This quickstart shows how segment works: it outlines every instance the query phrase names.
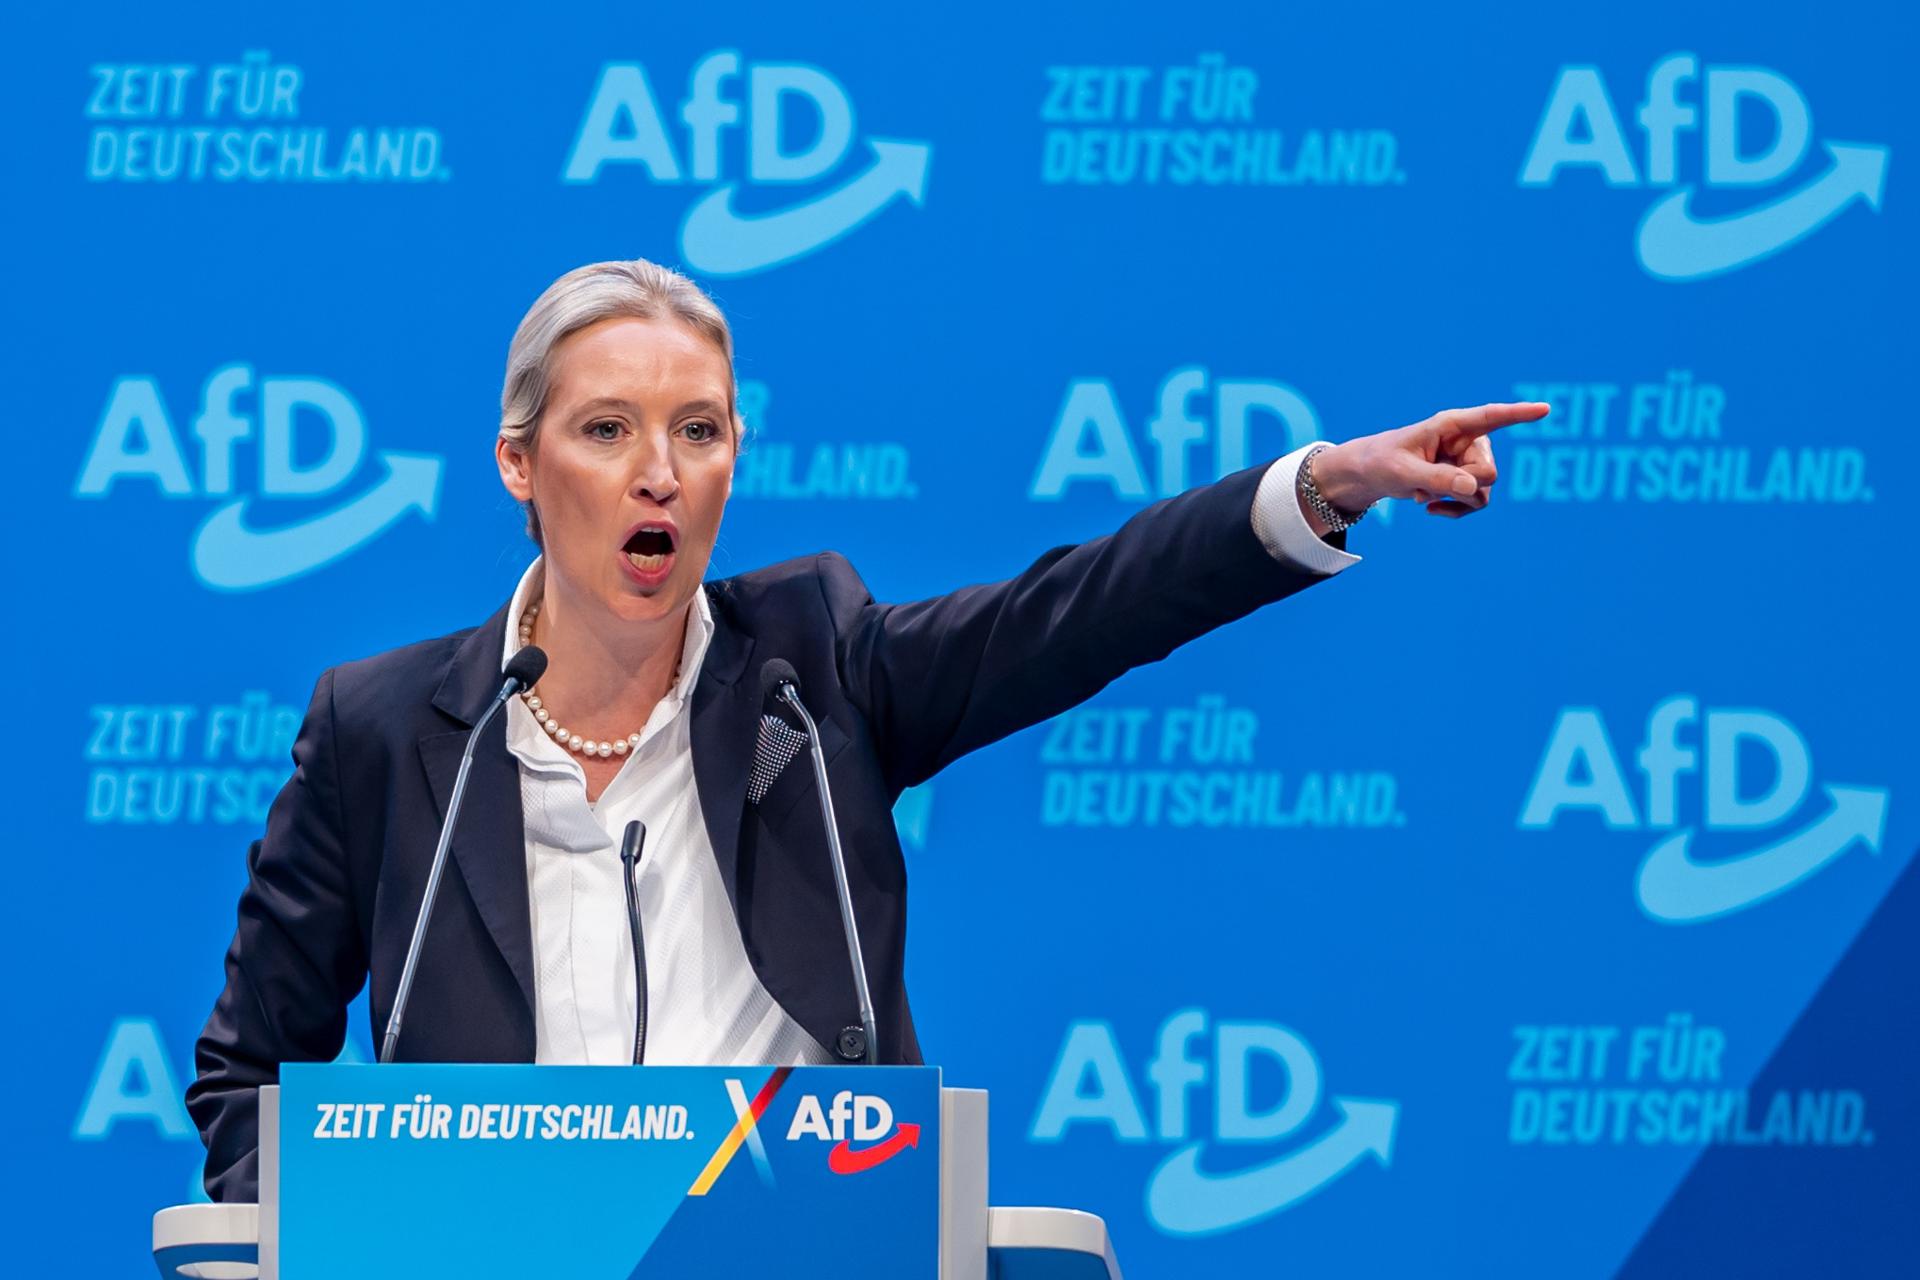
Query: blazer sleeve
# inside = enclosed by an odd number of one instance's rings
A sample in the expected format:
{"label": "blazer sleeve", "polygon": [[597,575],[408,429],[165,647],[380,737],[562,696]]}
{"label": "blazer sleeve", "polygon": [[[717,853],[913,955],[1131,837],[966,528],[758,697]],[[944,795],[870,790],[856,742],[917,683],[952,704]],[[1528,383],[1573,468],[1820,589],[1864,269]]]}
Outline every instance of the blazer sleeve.
{"label": "blazer sleeve", "polygon": [[187,1106],[207,1146],[205,1185],[214,1201],[247,1201],[257,1198],[258,1162],[257,1087],[276,1082],[282,1061],[331,1061],[344,1045],[348,1004],[364,982],[368,960],[350,881],[333,699],[334,672],[322,675],[292,750],[295,770],[270,807],[265,834],[248,852],[248,881],[239,901],[237,929],[225,960],[225,986],[196,1045],[197,1077],[186,1093]]}
{"label": "blazer sleeve", "polygon": [[872,726],[889,783],[896,790],[918,784],[960,756],[1081,703],[1131,668],[1158,660],[1189,640],[1324,579],[1325,575],[1276,558],[1260,542],[1250,522],[1254,495],[1266,467],[1254,467],[1143,509],[1113,534],[1049,551],[1016,577],[909,604],[876,604],[846,560],[830,553],[819,560],[820,582],[836,627],[841,683]]}

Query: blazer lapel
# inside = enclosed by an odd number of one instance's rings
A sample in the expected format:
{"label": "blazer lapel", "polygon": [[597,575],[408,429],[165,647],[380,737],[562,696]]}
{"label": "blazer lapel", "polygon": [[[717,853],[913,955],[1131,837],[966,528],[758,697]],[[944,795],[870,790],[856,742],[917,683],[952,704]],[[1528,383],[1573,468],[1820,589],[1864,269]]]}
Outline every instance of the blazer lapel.
{"label": "blazer lapel", "polygon": [[[489,725],[476,748],[460,819],[449,849],[478,909],[532,1009],[533,1004],[532,941],[518,766],[505,744],[505,714]],[[757,682],[743,679],[755,647],[754,637],[736,624],[718,593],[709,588],[715,627],[693,695],[690,731],[696,784],[711,846],[737,917],[738,843],[761,701]],[[507,611],[504,607],[462,643],[432,703],[464,726],[474,724],[498,690]],[[443,821],[467,738],[466,729],[422,737],[418,747],[440,817]]]}
{"label": "blazer lapel", "polygon": [[[504,708],[485,729],[476,745],[462,808],[450,846],[450,858],[456,863],[480,915],[509,966],[531,1011],[534,1003],[531,926],[518,766],[506,745]],[[474,724],[498,692],[507,611],[504,607],[461,645],[434,699],[434,706],[464,725]],[[470,729],[423,736],[418,747],[440,820],[444,820]]]}
{"label": "blazer lapel", "polygon": [[694,691],[692,703],[691,743],[696,784],[710,842],[731,903],[738,918],[738,844],[753,751],[759,729],[760,692],[757,680],[744,679],[756,641],[731,618],[720,593],[708,587],[715,629]]}

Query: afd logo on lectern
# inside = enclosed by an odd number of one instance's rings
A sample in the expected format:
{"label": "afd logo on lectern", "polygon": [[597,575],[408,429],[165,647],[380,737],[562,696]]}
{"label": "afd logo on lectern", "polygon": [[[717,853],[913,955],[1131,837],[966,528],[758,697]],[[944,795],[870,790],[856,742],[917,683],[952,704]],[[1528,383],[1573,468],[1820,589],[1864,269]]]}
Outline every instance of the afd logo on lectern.
{"label": "afd logo on lectern", "polygon": [[[884,1097],[839,1091],[824,1106],[819,1095],[808,1094],[801,1096],[786,1136],[788,1143],[807,1138],[832,1145],[827,1153],[828,1168],[836,1174],[849,1176],[874,1169],[920,1144],[921,1125],[907,1121],[896,1124],[892,1107]],[[855,1140],[864,1145],[854,1148]]]}
{"label": "afd logo on lectern", "polygon": [[[1743,911],[1786,892],[1826,869],[1857,846],[1878,855],[1886,825],[1887,788],[1826,783],[1810,817],[1801,814],[1814,789],[1812,755],[1807,741],[1791,723],[1772,712],[1750,708],[1705,708],[1692,696],[1676,694],[1651,708],[1638,749],[1623,757],[1596,707],[1566,707],[1556,719],[1518,820],[1521,830],[1552,830],[1573,813],[1587,813],[1643,851],[1635,883],[1638,905],[1648,917],[1663,924],[1696,924]],[[1698,807],[1685,802],[1689,778],[1698,779]],[[1710,855],[1702,859],[1696,838],[1704,833],[1712,842]],[[1624,760],[1641,776],[1637,787]]]}
{"label": "afd logo on lectern", "polygon": [[[1758,262],[1804,240],[1859,204],[1879,211],[1891,149],[1883,144],[1822,140],[1816,155],[1811,108],[1798,86],[1775,70],[1753,65],[1705,65],[1692,53],[1673,53],[1659,60],[1648,73],[1641,101],[1627,120],[1617,108],[1601,69],[1586,64],[1561,67],[1521,167],[1521,187],[1553,187],[1566,170],[1595,170],[1609,188],[1651,188],[1661,192],[1645,210],[1635,237],[1637,257],[1647,274],[1664,281],[1705,280]],[[1711,212],[1702,210],[1701,191],[1713,192]],[[1629,141],[1634,128],[1640,148]]]}
{"label": "afd logo on lectern", "polygon": [[[930,143],[867,137],[868,164],[849,176],[835,177],[858,138],[853,98],[832,74],[814,65],[780,62],[746,62],[736,50],[711,51],[692,66],[678,110],[664,112],[642,63],[612,61],[602,67],[563,167],[562,180],[570,184],[596,184],[610,167],[638,165],[655,184],[705,187],[686,210],[679,237],[680,256],[690,268],[706,276],[727,277],[757,273],[814,253],[860,227],[902,198],[919,206],[925,197],[932,150]],[[745,185],[794,192],[751,212],[736,208],[736,199]],[[737,130],[744,147],[729,146],[728,131]]]}
{"label": "afd logo on lectern", "polygon": [[[1070,1025],[1031,1126],[1031,1141],[1061,1143],[1076,1126],[1104,1129],[1120,1144],[1166,1144],[1174,1148],[1150,1174],[1146,1187],[1146,1213],[1157,1228],[1168,1235],[1201,1237],[1246,1227],[1298,1204],[1370,1161],[1389,1166],[1400,1107],[1396,1102],[1345,1096],[1329,1098],[1337,1117],[1308,1129],[1322,1109],[1323,1071],[1314,1050],[1296,1031],[1276,1023],[1211,1019],[1205,1010],[1189,1007],[1164,1020],[1144,1073],[1153,1105],[1149,1115],[1110,1022],[1081,1020]],[[1211,1090],[1212,1108],[1195,1107],[1191,1095]],[[1283,1081],[1276,1096],[1271,1077],[1277,1072]]]}
{"label": "afd logo on lectern", "polygon": [[[362,471],[370,447],[366,416],[356,399],[335,381],[311,376],[258,376],[250,365],[230,362],[206,377],[193,416],[171,414],[157,379],[142,374],[114,380],[75,485],[76,499],[125,501],[144,490],[165,499],[216,503],[190,539],[190,563],[195,576],[209,589],[239,592],[271,587],[313,572],[368,544],[414,512],[431,521],[437,512],[443,459],[437,455],[382,450],[373,455],[377,473],[344,498],[334,496]],[[262,498],[273,503],[270,517],[254,510]]]}

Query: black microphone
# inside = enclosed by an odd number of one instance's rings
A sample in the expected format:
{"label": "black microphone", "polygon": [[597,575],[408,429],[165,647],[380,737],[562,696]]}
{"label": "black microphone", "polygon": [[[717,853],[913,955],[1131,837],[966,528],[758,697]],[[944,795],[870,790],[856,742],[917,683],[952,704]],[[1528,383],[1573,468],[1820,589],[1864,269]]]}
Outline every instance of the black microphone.
{"label": "black microphone", "polygon": [[531,688],[545,672],[548,662],[545,652],[530,644],[519,649],[504,666],[502,687],[469,733],[439,836],[430,871],[378,1060],[382,1065],[393,1060],[429,921],[448,854],[451,836],[463,799],[473,756],[481,733],[510,697],[524,688]]}
{"label": "black microphone", "polygon": [[[787,660],[775,658],[764,662],[760,671],[760,681],[764,698],[799,708],[802,717],[806,716],[804,707],[800,707],[798,702],[799,680],[796,669]],[[792,724],[794,718],[782,715],[782,719]]]}
{"label": "black microphone", "polygon": [[523,689],[533,688],[548,667],[548,656],[538,646],[528,645],[520,648],[504,666],[502,673],[506,683],[496,701],[496,705],[503,703],[509,697]]}
{"label": "black microphone", "polygon": [[[818,795],[834,875],[839,908],[855,982],[855,988],[864,1035],[864,1061],[869,1065],[877,1065],[877,1030],[843,852],[833,809],[825,759],[816,723],[800,699],[798,674],[790,663],[778,658],[769,660],[760,668],[763,695],[786,705],[798,714],[808,739]],[[843,1032],[842,1045],[848,1033]]]}
{"label": "black microphone", "polygon": [[624,830],[620,853],[624,871],[625,891],[636,985],[635,1036],[632,1062],[637,1065],[643,1062],[646,1036],[648,1003],[647,974],[641,919],[637,899],[636,873],[646,833],[645,825],[637,819],[629,822]]}

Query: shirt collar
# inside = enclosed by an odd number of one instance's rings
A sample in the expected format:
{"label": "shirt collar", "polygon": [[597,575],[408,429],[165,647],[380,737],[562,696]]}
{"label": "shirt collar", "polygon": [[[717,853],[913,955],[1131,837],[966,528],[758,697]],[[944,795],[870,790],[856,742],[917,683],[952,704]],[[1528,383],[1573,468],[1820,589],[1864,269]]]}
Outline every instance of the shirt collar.
{"label": "shirt collar", "polygon": [[[704,587],[696,592],[684,640],[678,675],[667,696],[668,700],[677,704],[687,700],[697,679],[715,630],[715,623]],[[544,556],[535,558],[521,577],[508,608],[504,637],[502,668],[520,647],[519,622],[526,608],[542,593],[544,585]]]}

